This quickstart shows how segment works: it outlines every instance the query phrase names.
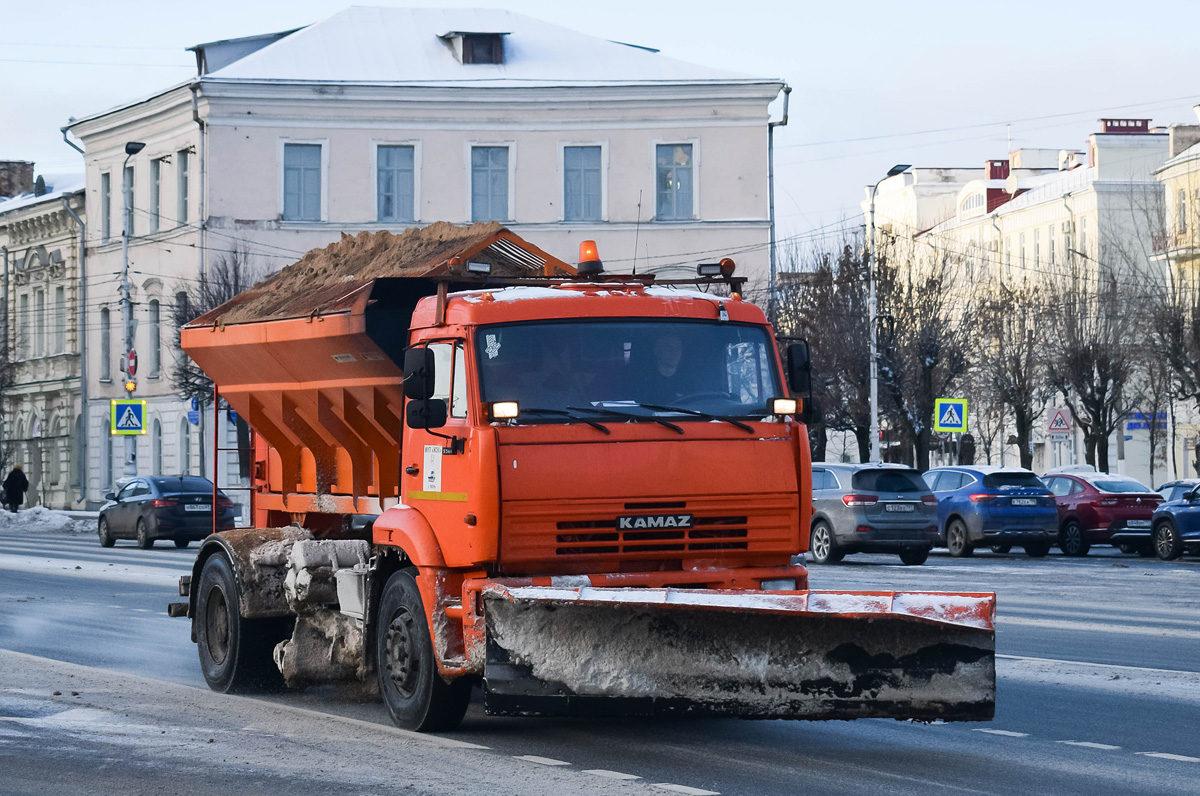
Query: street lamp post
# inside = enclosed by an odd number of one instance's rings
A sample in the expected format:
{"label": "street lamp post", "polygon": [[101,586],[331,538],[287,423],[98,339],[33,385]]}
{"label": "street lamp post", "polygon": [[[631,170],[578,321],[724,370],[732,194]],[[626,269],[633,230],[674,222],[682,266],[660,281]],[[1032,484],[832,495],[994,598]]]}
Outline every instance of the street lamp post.
{"label": "street lamp post", "polygon": [[[122,170],[123,225],[122,238],[123,262],[121,291],[122,303],[122,315],[124,330],[124,350],[122,355],[128,364],[129,352],[133,350],[134,342],[134,327],[129,276],[129,240],[132,234],[132,209],[130,205],[130,199],[133,189],[133,178],[128,172],[129,159],[144,149],[145,144],[141,142],[127,142],[124,147],[126,155]],[[136,436],[128,435],[125,438],[125,456],[124,475],[130,477],[137,476],[136,449]],[[131,381],[126,370],[126,382]]]}
{"label": "street lamp post", "polygon": [[878,387],[877,301],[875,272],[876,264],[875,221],[875,199],[878,187],[882,181],[907,171],[912,166],[905,164],[899,164],[891,168],[886,175],[874,184],[871,190],[869,212],[869,240],[870,248],[868,270],[869,304],[868,311],[869,315],[870,363],[870,417],[871,461],[882,462],[879,420]]}

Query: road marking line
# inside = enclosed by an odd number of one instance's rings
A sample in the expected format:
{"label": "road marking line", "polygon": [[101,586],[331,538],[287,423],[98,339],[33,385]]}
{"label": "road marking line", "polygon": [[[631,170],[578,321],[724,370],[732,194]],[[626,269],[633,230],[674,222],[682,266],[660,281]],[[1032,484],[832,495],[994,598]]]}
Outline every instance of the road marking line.
{"label": "road marking line", "polygon": [[581,773],[583,773],[616,780],[635,780],[642,778],[639,776],[609,770],[597,769],[585,770]]}
{"label": "road marking line", "polygon": [[1092,742],[1063,740],[1065,741],[1057,741],[1057,743],[1068,745],[1103,750],[1120,750],[1120,746]]}
{"label": "road marking line", "polygon": [[1180,630],[1168,628],[1108,624],[1097,622],[1087,622],[1041,619],[1000,615],[996,618],[998,626],[1028,626],[1049,629],[1089,632],[1097,632],[1126,635],[1183,638],[1187,639],[1200,640],[1200,631]]}
{"label": "road marking line", "polygon": [[1178,761],[1200,763],[1200,758],[1173,754],[1169,753],[1146,752],[1136,753],[1143,756]]}
{"label": "road marking line", "polygon": [[1028,733],[1017,732],[1004,730],[990,729],[974,729],[973,731],[1007,737],[1028,737]]}
{"label": "road marking line", "polygon": [[522,756],[513,756],[517,759],[548,766],[567,766],[571,765],[569,762],[543,757],[531,755],[524,755]]}
{"label": "road marking line", "polygon": [[650,786],[662,790],[685,794],[688,796],[720,796],[719,792],[706,790],[680,785],[668,783],[655,783]]}
{"label": "road marking line", "polygon": [[1060,659],[1002,654],[996,654],[995,657],[999,659],[1045,663],[1065,664],[1108,669],[1116,669],[1133,671],[1161,673],[1195,675],[1200,673],[1188,670],[1168,669],[1131,666]]}

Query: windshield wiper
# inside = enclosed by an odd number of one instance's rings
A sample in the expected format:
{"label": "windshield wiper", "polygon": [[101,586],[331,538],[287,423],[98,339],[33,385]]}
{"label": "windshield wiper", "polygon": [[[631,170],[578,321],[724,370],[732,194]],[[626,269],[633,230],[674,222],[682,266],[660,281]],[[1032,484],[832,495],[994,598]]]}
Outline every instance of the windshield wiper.
{"label": "windshield wiper", "polygon": [[747,424],[732,418],[725,416],[672,406],[660,405],[645,403],[638,403],[638,405],[647,408],[660,411],[670,411],[700,417],[711,420],[714,419],[727,422],[750,433],[755,433],[754,428]]}
{"label": "windshield wiper", "polygon": [[534,414],[560,416],[579,421],[599,430],[606,434],[611,434],[610,430],[600,423],[586,418],[580,418],[567,411],[539,408],[533,408],[519,407],[518,414]]}
{"label": "windshield wiper", "polygon": [[628,418],[637,421],[650,421],[671,429],[682,435],[686,433],[683,428],[675,424],[660,418],[648,415],[643,415],[611,409],[599,409],[588,407],[567,406],[567,409],[589,413]]}

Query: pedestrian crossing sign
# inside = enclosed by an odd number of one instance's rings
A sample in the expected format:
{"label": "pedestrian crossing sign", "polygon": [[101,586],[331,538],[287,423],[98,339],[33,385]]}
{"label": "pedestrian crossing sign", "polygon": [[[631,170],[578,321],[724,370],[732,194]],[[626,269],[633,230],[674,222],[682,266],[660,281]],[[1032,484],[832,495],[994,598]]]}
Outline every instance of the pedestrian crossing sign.
{"label": "pedestrian crossing sign", "polygon": [[935,431],[940,432],[963,433],[967,432],[967,421],[968,417],[967,404],[967,399],[952,399],[940,398],[935,400],[934,423]]}
{"label": "pedestrian crossing sign", "polygon": [[110,434],[115,435],[143,435],[147,433],[145,418],[145,412],[146,400],[139,400],[113,399],[111,403],[110,424]]}

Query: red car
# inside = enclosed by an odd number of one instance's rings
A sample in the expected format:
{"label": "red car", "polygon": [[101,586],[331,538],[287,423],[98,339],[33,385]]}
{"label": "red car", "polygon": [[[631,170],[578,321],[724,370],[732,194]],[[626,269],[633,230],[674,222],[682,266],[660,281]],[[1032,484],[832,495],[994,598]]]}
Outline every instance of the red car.
{"label": "red car", "polygon": [[1058,546],[1066,556],[1085,556],[1093,544],[1110,544],[1148,556],[1154,554],[1151,538],[1153,514],[1163,497],[1137,481],[1127,477],[1091,472],[1047,475],[1042,479],[1055,496],[1059,517]]}

